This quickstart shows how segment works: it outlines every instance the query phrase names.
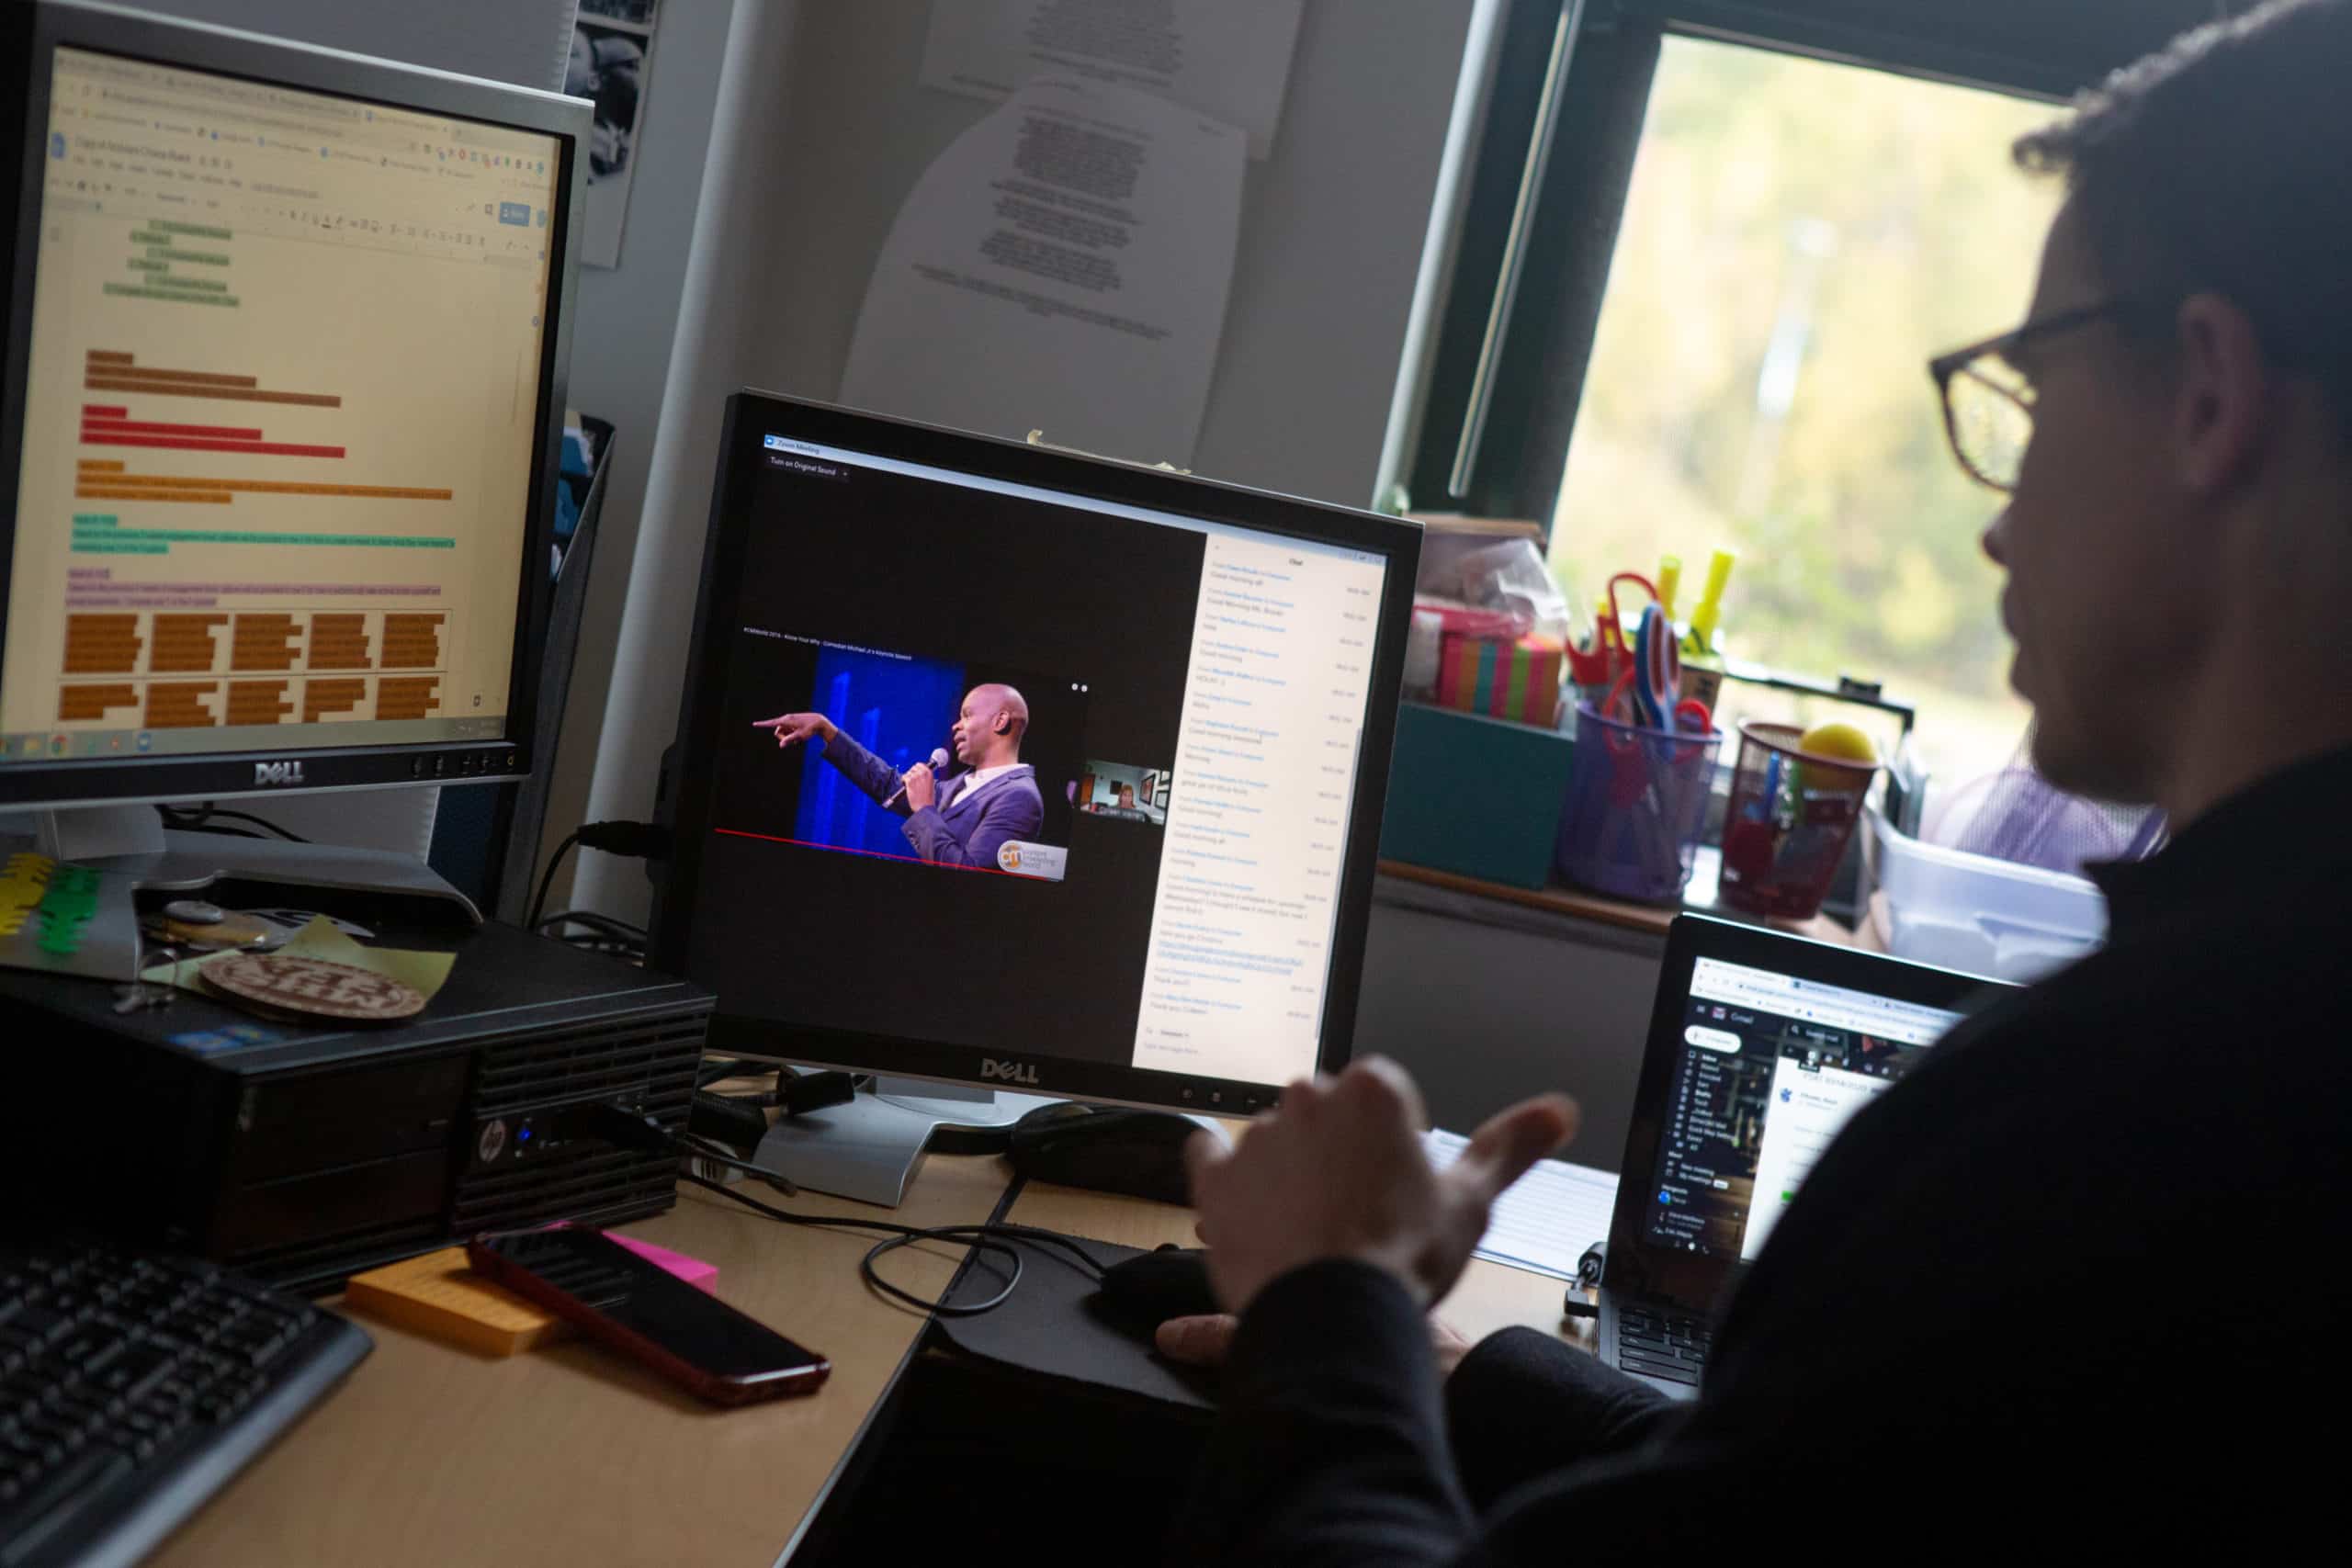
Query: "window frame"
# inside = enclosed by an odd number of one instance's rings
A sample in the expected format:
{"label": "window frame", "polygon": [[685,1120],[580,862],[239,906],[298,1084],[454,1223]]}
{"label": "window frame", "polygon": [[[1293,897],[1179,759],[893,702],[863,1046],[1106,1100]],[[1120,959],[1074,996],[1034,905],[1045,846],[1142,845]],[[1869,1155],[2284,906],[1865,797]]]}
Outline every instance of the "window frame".
{"label": "window frame", "polygon": [[1508,0],[1496,76],[1429,372],[1407,488],[1416,510],[1537,519],[1548,541],[1663,42],[1669,36],[1710,39],[2044,99],[2055,106],[2192,25],[2250,9],[2256,0]]}

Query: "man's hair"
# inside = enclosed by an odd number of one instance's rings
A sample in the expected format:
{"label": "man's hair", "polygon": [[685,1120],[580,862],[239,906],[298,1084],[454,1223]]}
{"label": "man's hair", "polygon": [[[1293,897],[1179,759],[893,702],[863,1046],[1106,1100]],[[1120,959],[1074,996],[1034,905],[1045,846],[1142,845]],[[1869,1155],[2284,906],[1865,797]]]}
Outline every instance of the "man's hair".
{"label": "man's hair", "polygon": [[2194,29],[2081,96],[2069,118],[2018,140],[2013,155],[2028,170],[2063,175],[2104,275],[2119,294],[2167,305],[2193,292],[2214,291],[2245,311],[2272,359],[2317,379],[2347,425],[2352,425],[2352,0],[2272,0],[2239,17]]}

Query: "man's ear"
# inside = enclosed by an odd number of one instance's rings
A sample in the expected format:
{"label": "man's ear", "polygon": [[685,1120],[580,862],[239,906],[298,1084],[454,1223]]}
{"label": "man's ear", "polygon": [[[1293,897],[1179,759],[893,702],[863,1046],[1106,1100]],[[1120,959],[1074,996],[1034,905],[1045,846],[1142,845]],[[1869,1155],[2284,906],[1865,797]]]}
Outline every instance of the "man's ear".
{"label": "man's ear", "polygon": [[2236,480],[2263,445],[2270,373],[2254,325],[2240,306],[2222,296],[2200,292],[2183,300],[2176,318],[2179,370],[2173,418],[2177,477],[2194,492],[2210,493]]}

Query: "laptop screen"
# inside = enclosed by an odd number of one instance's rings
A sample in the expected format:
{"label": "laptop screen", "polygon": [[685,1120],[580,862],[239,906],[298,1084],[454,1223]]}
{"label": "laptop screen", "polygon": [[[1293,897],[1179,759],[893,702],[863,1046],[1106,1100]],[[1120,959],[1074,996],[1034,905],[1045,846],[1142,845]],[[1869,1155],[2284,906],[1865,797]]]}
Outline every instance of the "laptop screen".
{"label": "laptop screen", "polygon": [[1869,1100],[1890,1086],[1963,1015],[1954,1011],[1702,955],[1695,961],[1683,1003],[1679,1055],[1660,1125],[1656,1163],[1642,1229],[1648,1244],[1732,1263],[1752,1259],[1837,1132]]}

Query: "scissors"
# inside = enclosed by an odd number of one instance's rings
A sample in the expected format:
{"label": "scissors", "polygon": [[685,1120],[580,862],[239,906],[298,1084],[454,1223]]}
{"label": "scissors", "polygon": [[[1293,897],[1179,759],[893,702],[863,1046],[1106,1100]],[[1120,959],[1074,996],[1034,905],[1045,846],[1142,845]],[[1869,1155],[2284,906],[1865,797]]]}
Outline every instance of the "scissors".
{"label": "scissors", "polygon": [[1634,666],[1633,701],[1639,723],[1647,729],[1669,731],[1676,728],[1680,666],[1674,627],[1660,604],[1654,603],[1644,609],[1637,631]]}

